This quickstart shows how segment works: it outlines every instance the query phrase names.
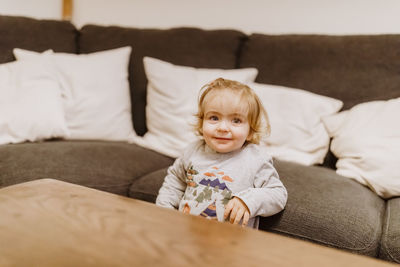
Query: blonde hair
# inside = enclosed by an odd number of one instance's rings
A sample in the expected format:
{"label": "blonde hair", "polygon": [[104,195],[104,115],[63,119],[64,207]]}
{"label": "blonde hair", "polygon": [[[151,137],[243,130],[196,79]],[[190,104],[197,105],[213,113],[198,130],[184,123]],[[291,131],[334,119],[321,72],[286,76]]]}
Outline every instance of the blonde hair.
{"label": "blonde hair", "polygon": [[230,90],[239,93],[242,103],[247,103],[248,111],[247,117],[249,122],[250,128],[249,136],[252,136],[248,142],[258,144],[263,136],[264,135],[270,135],[270,125],[268,115],[259,98],[252,89],[248,86],[239,82],[222,78],[218,78],[202,87],[198,102],[198,112],[196,115],[197,121],[195,128],[196,133],[202,136],[203,134],[202,129],[204,118],[205,97],[211,92],[217,90]]}

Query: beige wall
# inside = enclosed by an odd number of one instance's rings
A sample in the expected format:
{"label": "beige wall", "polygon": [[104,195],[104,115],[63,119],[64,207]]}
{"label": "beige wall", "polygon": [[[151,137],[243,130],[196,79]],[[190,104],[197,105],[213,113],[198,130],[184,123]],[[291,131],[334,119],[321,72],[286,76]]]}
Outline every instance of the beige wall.
{"label": "beige wall", "polygon": [[[180,26],[195,26],[209,29],[222,28],[235,28],[248,33],[253,32],[272,33],[270,34],[289,33],[360,34],[367,33],[400,33],[400,0],[257,0],[74,0],[74,9],[73,22],[79,27],[88,23],[107,25],[117,25],[150,28],[148,27],[165,28]],[[12,14],[18,11],[26,16],[61,18],[61,0],[0,0],[0,13],[7,13],[7,9]]]}
{"label": "beige wall", "polygon": [[62,0],[0,0],[0,14],[5,15],[19,15],[32,17],[36,18],[51,19],[60,19],[62,12]]}
{"label": "beige wall", "polygon": [[118,24],[141,27],[199,26],[205,28],[234,28],[249,32],[280,33],[337,33],[341,34],[354,33],[400,33],[400,0],[394,0],[258,0],[113,0],[76,0],[76,11],[74,21],[79,26],[87,23]]}

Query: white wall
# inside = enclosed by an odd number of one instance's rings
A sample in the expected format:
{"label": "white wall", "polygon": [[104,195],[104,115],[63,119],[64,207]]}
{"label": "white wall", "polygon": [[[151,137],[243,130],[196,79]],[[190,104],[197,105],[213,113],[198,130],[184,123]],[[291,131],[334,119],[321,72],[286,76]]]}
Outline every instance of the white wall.
{"label": "white wall", "polygon": [[[167,28],[181,26],[194,26],[208,29],[225,28],[233,28],[241,30],[247,33],[258,32],[275,34],[284,33],[310,33],[343,34],[394,33],[400,33],[400,0],[260,0],[74,0],[74,11],[72,21],[78,28],[87,23],[128,26],[147,28]],[[61,0],[0,0],[0,14],[19,14],[41,18],[61,18]]]}
{"label": "white wall", "polygon": [[245,32],[282,33],[322,33],[341,34],[364,33],[400,33],[400,0],[262,0],[76,0],[74,21],[78,27],[87,23],[94,23],[107,25],[112,24],[140,27],[152,27],[165,28],[177,26],[198,26],[204,28],[236,28]]}
{"label": "white wall", "polygon": [[0,15],[8,15],[25,16],[43,19],[61,19],[62,13],[62,0],[0,0]]}

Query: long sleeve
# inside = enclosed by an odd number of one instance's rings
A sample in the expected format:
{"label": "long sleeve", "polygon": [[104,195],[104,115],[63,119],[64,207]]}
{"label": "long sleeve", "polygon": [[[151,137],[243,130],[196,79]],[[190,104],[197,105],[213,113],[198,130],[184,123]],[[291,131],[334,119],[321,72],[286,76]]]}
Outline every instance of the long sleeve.
{"label": "long sleeve", "polygon": [[162,186],[159,191],[156,201],[156,205],[164,207],[178,209],[180,201],[184,194],[186,188],[185,175],[186,175],[183,158],[177,158],[172,166],[168,168],[167,176],[165,178]]}
{"label": "long sleeve", "polygon": [[254,188],[249,188],[239,192],[234,195],[242,199],[249,208],[251,217],[260,216],[271,216],[283,210],[287,201],[287,191],[286,189],[280,180],[277,172],[272,163],[272,159],[268,158],[261,165],[254,178],[253,184]]}
{"label": "long sleeve", "polygon": [[271,157],[265,148],[251,143],[242,149],[228,153],[217,153],[205,145],[204,141],[200,141],[189,147],[169,168],[163,184],[159,191],[156,204],[163,207],[181,209],[194,215],[199,215],[209,218],[216,218],[220,221],[224,221],[223,217],[225,206],[233,195],[241,198],[249,208],[251,218],[248,223],[249,227],[258,228],[258,216],[270,216],[282,210],[286,204],[287,192],[280,180],[277,172],[273,166]]}

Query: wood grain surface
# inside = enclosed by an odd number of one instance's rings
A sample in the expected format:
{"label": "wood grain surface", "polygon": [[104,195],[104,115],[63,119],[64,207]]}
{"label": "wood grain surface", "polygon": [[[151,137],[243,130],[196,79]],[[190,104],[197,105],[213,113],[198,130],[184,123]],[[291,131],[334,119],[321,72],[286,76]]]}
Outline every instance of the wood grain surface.
{"label": "wood grain surface", "polygon": [[51,179],[42,179],[0,189],[0,266],[220,266],[344,266],[399,266],[371,258],[357,255],[273,234],[231,225],[227,223],[220,223],[158,207],[153,204]]}

